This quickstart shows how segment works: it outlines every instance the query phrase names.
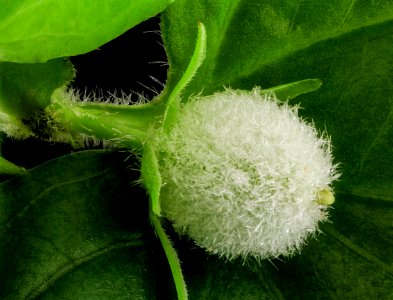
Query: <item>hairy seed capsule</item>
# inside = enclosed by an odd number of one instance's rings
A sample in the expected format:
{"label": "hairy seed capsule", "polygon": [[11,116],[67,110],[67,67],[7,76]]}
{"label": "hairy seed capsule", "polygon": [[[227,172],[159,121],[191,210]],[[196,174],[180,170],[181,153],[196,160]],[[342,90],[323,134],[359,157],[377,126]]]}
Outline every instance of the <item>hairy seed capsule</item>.
{"label": "hairy seed capsule", "polygon": [[333,165],[329,140],[318,136],[316,129],[298,116],[297,109],[280,103],[272,96],[262,96],[258,88],[250,92],[229,90],[206,97],[197,97],[183,106],[176,121],[168,132],[158,129],[152,142],[155,150],[162,179],[162,186],[160,199],[163,215],[173,222],[174,227],[179,233],[188,235],[199,245],[211,252],[230,259],[240,256],[245,258],[251,256],[261,259],[294,254],[304,243],[306,238],[318,230],[318,222],[327,219],[326,206],[332,204],[333,196],[328,185],[338,176]]}

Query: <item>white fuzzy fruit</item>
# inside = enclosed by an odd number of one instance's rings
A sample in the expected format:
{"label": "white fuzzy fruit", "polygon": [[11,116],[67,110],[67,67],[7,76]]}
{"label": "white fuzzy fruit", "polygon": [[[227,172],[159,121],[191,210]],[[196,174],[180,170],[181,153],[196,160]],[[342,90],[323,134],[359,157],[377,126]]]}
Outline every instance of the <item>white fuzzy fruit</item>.
{"label": "white fuzzy fruit", "polygon": [[153,143],[157,158],[162,179],[162,185],[160,198],[163,215],[173,222],[174,227],[179,233],[188,235],[199,245],[205,248],[210,252],[231,259],[241,256],[245,258],[252,256],[258,259],[271,258],[283,255],[290,255],[299,250],[307,238],[318,230],[318,222],[327,219],[326,206],[317,198],[321,191],[330,191],[329,185],[337,176],[332,160],[329,140],[318,136],[316,129],[298,117],[297,109],[278,103],[274,96],[261,96],[259,88],[250,92],[229,90],[206,97],[196,97],[182,107],[178,118],[168,133],[157,129]]}

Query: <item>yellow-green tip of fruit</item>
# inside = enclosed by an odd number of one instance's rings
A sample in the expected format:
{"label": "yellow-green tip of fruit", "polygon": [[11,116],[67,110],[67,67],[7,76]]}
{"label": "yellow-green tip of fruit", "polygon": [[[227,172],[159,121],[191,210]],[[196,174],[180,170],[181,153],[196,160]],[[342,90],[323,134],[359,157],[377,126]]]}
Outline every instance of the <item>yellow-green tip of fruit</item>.
{"label": "yellow-green tip of fruit", "polygon": [[323,189],[319,191],[317,196],[317,200],[316,200],[319,205],[327,205],[325,206],[331,205],[335,202],[335,198],[332,192],[328,189]]}

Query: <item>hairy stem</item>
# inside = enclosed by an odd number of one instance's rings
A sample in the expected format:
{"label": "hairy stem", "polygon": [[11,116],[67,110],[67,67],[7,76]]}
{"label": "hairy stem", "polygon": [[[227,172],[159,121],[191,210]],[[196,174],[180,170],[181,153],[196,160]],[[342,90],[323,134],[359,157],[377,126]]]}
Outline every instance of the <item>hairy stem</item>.
{"label": "hairy stem", "polygon": [[150,214],[150,219],[157,235],[159,238],[164,250],[169,264],[171,269],[172,275],[174,279],[175,284],[178,297],[179,300],[187,300],[188,298],[187,290],[183,275],[181,269],[180,262],[176,252],[172,245],[172,243],[161,225],[160,219],[151,209]]}
{"label": "hairy stem", "polygon": [[147,131],[153,124],[161,119],[165,108],[161,102],[149,103],[134,105],[120,105],[100,103],[88,103],[71,101],[67,98],[67,94],[60,90],[52,96],[52,103],[46,110],[49,116],[53,121],[59,127],[59,131],[68,132],[72,135],[76,135],[81,134],[110,142],[117,146],[129,148],[136,150],[142,150],[143,144],[146,138]]}

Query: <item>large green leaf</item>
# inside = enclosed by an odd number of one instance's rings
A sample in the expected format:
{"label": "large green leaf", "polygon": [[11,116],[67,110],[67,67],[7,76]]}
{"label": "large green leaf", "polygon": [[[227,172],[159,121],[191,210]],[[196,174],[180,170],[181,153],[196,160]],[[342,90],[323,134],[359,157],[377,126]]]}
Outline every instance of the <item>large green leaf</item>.
{"label": "large green leaf", "polygon": [[[157,299],[174,299],[173,285],[160,249],[154,251],[162,259],[158,266],[150,254],[148,239],[151,231],[147,222],[147,199],[128,184],[132,178],[128,172],[124,171],[126,155],[99,151],[88,151],[62,157],[35,168],[0,185],[0,218],[2,240],[0,246],[0,273],[2,284],[1,299]],[[381,299],[392,297],[393,274],[391,249],[393,245],[393,233],[385,230],[391,226],[393,209],[387,202],[339,194],[336,209],[331,211],[333,223],[322,226],[323,232],[303,250],[303,254],[284,261],[264,261],[259,265],[251,260],[245,264],[238,262],[227,262],[215,256],[210,256],[202,249],[195,247],[189,242],[176,240],[175,246],[179,250],[191,299],[240,299],[244,300],[267,299],[350,299],[354,298]],[[159,286],[154,279],[157,275],[159,280]],[[371,202],[373,210],[368,209]]]}
{"label": "large green leaf", "polygon": [[[393,154],[392,133],[393,83],[391,79],[393,74],[393,3],[387,2],[345,1],[323,3],[308,0],[307,5],[285,2],[234,1],[213,5],[208,1],[198,1],[191,5],[184,1],[177,1],[164,15],[162,26],[171,68],[168,85],[169,90],[187,64],[187,58],[193,50],[185,45],[192,45],[195,33],[196,20],[206,22],[208,39],[207,58],[193,82],[188,87],[188,94],[201,92],[210,93],[229,85],[235,88],[251,89],[254,85],[274,86],[307,78],[320,78],[324,85],[316,92],[298,98],[303,108],[302,115],[312,118],[321,130],[326,129],[332,137],[335,154],[343,172],[339,188],[358,194],[391,199],[393,192]],[[189,11],[188,18],[179,19],[185,11]],[[181,36],[182,44],[178,48]]]}
{"label": "large green leaf", "polygon": [[[179,0],[163,14],[162,31],[170,65],[167,90],[173,87],[185,69],[192,52],[192,47],[196,34],[197,21],[206,25],[208,39],[205,62],[185,92],[185,96],[199,93],[210,94],[227,86],[234,88],[250,89],[256,85],[266,88],[309,78],[320,78],[324,85],[315,92],[299,96],[290,103],[301,103],[300,114],[309,120],[313,120],[320,131],[326,130],[332,140],[333,152],[342,174],[334,189],[340,193],[332,215],[333,223],[322,227],[323,234],[299,255],[283,264],[275,262],[279,270],[267,275],[265,270],[257,276],[273,278],[273,282],[263,279],[273,289],[254,294],[250,299],[270,298],[269,293],[275,294],[276,298],[300,299],[315,298],[381,298],[392,297],[393,259],[392,249],[393,169],[393,3],[389,1],[261,1],[195,1],[191,4],[187,1]],[[213,287],[201,286],[199,293],[207,293],[206,289],[225,289],[224,280]],[[214,271],[206,267],[204,271],[207,278]],[[290,280],[284,273],[297,277]],[[217,296],[211,299],[226,299]]]}
{"label": "large green leaf", "polygon": [[393,246],[393,233],[391,229],[392,224],[393,208],[389,203],[364,197],[358,197],[345,194],[339,194],[337,204],[331,214],[332,223],[322,225],[322,233],[304,249],[303,253],[286,262],[277,262],[278,271],[271,274],[286,299],[391,299],[393,295],[393,258],[391,250]]}
{"label": "large green leaf", "polygon": [[[187,66],[194,47],[198,21],[206,23],[208,40],[207,57],[195,79],[187,88],[187,93],[211,93],[227,85],[237,88],[250,89],[256,84],[266,88],[308,78],[320,78],[324,84],[318,91],[297,98],[303,108],[300,114],[313,120],[321,130],[326,129],[332,137],[334,152],[343,174],[336,188],[339,192],[331,217],[332,223],[321,225],[322,233],[310,241],[300,254],[283,261],[263,261],[260,266],[252,262],[226,262],[199,249],[187,242],[176,241],[191,299],[388,299],[393,297],[393,262],[392,203],[393,161],[392,144],[393,38],[392,3],[388,1],[306,1],[237,1],[177,0],[164,16],[162,28],[170,63],[167,92],[175,85]],[[144,222],[145,214],[136,209],[126,209],[123,201],[135,199],[129,187],[127,173],[122,170],[124,156],[112,153],[86,152],[54,160],[0,185],[0,214],[2,229],[0,274],[2,285],[0,297],[14,299],[34,298],[49,299],[105,299],[138,298],[147,299],[164,298],[172,282],[167,272],[159,279],[160,295],[156,295],[152,272],[162,275],[162,268],[153,269],[142,238],[150,229]],[[145,197],[137,195],[138,201],[148,202]],[[169,294],[174,298],[172,289]]]}
{"label": "large green leaf", "polygon": [[393,295],[393,256],[391,250],[393,246],[393,232],[385,229],[391,228],[393,219],[393,208],[389,203],[367,198],[359,197],[339,193],[337,197],[337,205],[331,212],[332,223],[326,223],[321,226],[323,233],[317,235],[316,239],[310,239],[308,245],[303,249],[302,253],[283,260],[263,261],[259,264],[254,261],[248,261],[244,264],[240,261],[228,262],[213,256],[208,256],[204,251],[184,242],[180,244],[181,256],[191,299],[239,299],[243,300],[270,299],[391,299]]}
{"label": "large green leaf", "polygon": [[36,116],[37,112],[43,109],[49,105],[52,93],[58,88],[69,83],[74,78],[74,70],[72,65],[67,59],[59,58],[43,63],[37,63],[29,64],[5,62],[0,62],[0,111],[17,118],[26,119]]}
{"label": "large green leaf", "polygon": [[97,151],[86,151],[59,158],[48,162],[6,182],[0,184],[0,278],[1,284],[0,299],[155,299],[154,276],[149,258],[149,247],[144,232],[149,232],[147,204],[139,194],[134,194],[139,190],[130,188],[131,177],[124,162],[128,155]]}
{"label": "large green leaf", "polygon": [[[247,78],[252,74],[296,52],[301,51],[318,42],[344,35],[362,27],[375,25],[391,21],[393,17],[393,4],[389,1],[355,1],[351,0],[339,1],[327,1],[323,2],[316,0],[304,2],[296,0],[264,1],[233,0],[229,1],[222,0],[218,1],[199,0],[191,2],[184,0],[178,0],[163,13],[162,32],[170,65],[169,89],[177,83],[192,56],[198,21],[204,23],[206,27],[208,37],[206,59],[189,88],[189,93],[201,92],[212,93],[218,89],[222,89],[223,85],[232,85]],[[266,85],[266,81],[272,76],[266,73],[258,82],[250,82],[249,84]]]}
{"label": "large green leaf", "polygon": [[88,52],[113,39],[139,23],[161,12],[172,0],[135,0],[131,1],[119,0],[103,0],[97,1],[65,0],[61,1],[47,0],[38,1],[32,0],[0,0],[0,60],[16,62],[43,62],[58,57],[71,56]]}

